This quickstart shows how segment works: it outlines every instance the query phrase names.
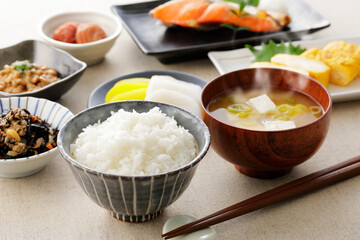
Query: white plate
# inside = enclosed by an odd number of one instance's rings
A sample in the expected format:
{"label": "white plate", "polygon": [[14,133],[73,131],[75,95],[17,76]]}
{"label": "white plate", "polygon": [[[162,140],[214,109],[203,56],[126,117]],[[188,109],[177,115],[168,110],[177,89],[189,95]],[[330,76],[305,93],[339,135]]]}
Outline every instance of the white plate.
{"label": "white plate", "polygon": [[[214,51],[207,53],[210,59],[218,70],[220,74],[224,74],[232,71],[246,68],[250,65],[254,58],[254,57],[250,50],[246,48],[233,50],[225,51]],[[355,100],[360,99],[360,78],[358,77],[346,86],[337,86],[329,83],[328,89],[332,97],[333,102],[339,102],[344,101]],[[336,40],[342,40],[346,42],[360,45],[360,37],[350,37],[352,38],[330,39],[321,40],[301,41],[293,42],[294,45],[299,45],[304,48],[321,48],[331,41]]]}

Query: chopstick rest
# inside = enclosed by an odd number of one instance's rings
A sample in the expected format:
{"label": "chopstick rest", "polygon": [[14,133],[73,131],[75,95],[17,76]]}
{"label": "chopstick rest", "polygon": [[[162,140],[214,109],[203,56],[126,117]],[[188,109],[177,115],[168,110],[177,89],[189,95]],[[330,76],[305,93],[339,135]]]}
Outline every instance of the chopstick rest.
{"label": "chopstick rest", "polygon": [[162,235],[163,239],[168,239],[214,225],[262,208],[267,206],[287,200],[338,182],[355,176],[360,174],[360,156],[356,157],[327,168],[308,175],[260,194],[238,203],[202,218],[175,229]]}
{"label": "chopstick rest", "polygon": [[[214,229],[210,227],[209,227],[184,235],[182,235],[175,238],[178,240],[193,240],[197,239],[206,240],[215,240],[216,238],[216,233]],[[188,215],[175,215],[166,221],[163,227],[162,233],[163,232],[164,233],[172,230],[178,227],[196,220],[197,219],[193,217]]]}

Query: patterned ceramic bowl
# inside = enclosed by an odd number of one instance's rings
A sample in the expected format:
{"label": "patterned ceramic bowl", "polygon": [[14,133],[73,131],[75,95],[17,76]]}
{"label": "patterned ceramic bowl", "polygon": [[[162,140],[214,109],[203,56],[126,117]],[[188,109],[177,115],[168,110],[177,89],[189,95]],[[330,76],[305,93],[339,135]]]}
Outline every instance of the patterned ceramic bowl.
{"label": "patterned ceramic bowl", "polygon": [[[61,130],[58,137],[58,144],[61,154],[69,165],[77,181],[87,196],[100,206],[110,211],[112,216],[123,221],[132,222],[141,222],[150,220],[159,215],[163,209],[178,199],[190,183],[199,162],[205,156],[210,144],[210,134],[208,129],[204,123],[197,117],[190,113],[180,108],[170,105],[153,102],[139,101],[123,101],[99,105],[82,111],[69,121]],[[174,118],[178,124],[189,130],[189,131],[195,138],[198,144],[198,155],[188,164],[172,171],[160,174],[144,176],[123,176],[99,172],[88,168],[80,164],[70,156],[70,145],[77,137],[84,127],[106,119],[110,116],[112,111],[117,111],[120,109],[127,111],[148,112],[151,108],[158,106],[163,113]]]}
{"label": "patterned ceramic bowl", "polygon": [[[0,98],[0,111],[1,115],[6,113],[15,108],[27,109],[32,115],[35,115],[46,121],[54,129],[59,130],[73,115],[68,109],[57,103],[44,99],[29,97],[13,97],[9,98]],[[55,157],[59,151],[57,147],[40,154],[28,157],[11,159],[0,159],[0,177],[17,178],[28,176],[36,173],[43,169],[49,161]]]}

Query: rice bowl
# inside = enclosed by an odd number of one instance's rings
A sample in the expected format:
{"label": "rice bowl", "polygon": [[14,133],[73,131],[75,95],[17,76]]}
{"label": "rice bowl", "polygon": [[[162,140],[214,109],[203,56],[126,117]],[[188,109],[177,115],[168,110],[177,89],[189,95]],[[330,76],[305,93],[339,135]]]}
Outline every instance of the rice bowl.
{"label": "rice bowl", "polygon": [[[61,154],[69,166],[77,182],[87,196],[101,207],[109,211],[113,217],[126,222],[142,222],[151,220],[160,214],[166,207],[170,205],[178,199],[188,187],[200,162],[206,154],[210,146],[210,131],[202,120],[189,112],[176,106],[156,102],[140,101],[120,101],[100,105],[87,109],[79,113],[67,122],[64,127],[60,130],[58,137],[58,146]],[[80,163],[71,156],[70,146],[87,126],[96,124],[98,121],[103,122],[111,116],[111,112],[116,112],[120,109],[130,112],[134,110],[139,113],[144,113],[149,111],[157,106],[166,116],[173,118],[178,125],[188,130],[191,135],[195,138],[197,145],[197,154],[191,161],[178,168],[158,174],[153,174],[141,176],[128,176],[106,173],[92,169]],[[102,156],[98,156],[99,161],[106,159]]]}

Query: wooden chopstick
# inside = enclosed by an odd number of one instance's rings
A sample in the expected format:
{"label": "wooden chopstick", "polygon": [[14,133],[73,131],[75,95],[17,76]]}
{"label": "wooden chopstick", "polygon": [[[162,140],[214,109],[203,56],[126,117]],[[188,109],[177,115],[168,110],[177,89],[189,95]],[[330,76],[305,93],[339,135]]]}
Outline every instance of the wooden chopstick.
{"label": "wooden chopstick", "polygon": [[190,233],[216,224],[245,214],[273,204],[304,194],[349,178],[360,174],[360,156],[358,156],[328,168],[316,172],[273,189],[260,194],[238,203],[202,218],[163,234],[162,237],[166,239],[172,238],[184,234]]}

